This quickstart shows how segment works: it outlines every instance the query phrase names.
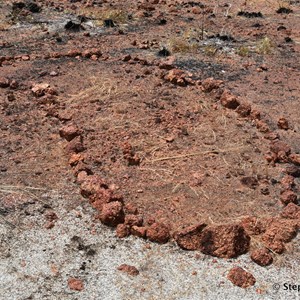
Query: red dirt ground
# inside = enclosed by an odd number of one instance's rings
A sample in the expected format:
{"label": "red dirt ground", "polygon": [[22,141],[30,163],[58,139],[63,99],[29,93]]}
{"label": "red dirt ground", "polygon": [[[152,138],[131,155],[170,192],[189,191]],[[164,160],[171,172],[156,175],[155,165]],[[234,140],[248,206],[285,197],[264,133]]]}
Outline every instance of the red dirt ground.
{"label": "red dirt ground", "polygon": [[[234,257],[251,249],[266,248],[272,252],[281,253],[297,233],[299,225],[299,189],[300,163],[299,110],[299,1],[294,1],[285,7],[293,10],[289,13],[275,13],[279,9],[277,1],[270,1],[267,5],[262,1],[201,2],[177,1],[147,1],[134,3],[121,1],[105,1],[89,3],[65,1],[38,1],[42,11],[32,12],[32,6],[16,7],[9,0],[0,5],[1,18],[0,23],[0,94],[1,108],[0,131],[0,173],[2,184],[1,204],[4,215],[9,215],[9,211],[27,201],[25,196],[18,198],[4,192],[15,187],[37,186],[49,189],[59,189],[62,181],[69,181],[72,194],[77,189],[70,174],[75,174],[75,180],[81,187],[80,191],[98,211],[100,220],[107,225],[118,226],[117,233],[120,237],[132,234],[160,242],[167,242],[171,236],[185,249],[200,249],[205,253],[221,257]],[[261,12],[263,17],[250,18],[237,15],[241,12]],[[111,18],[117,26],[109,28],[103,26],[103,19]],[[265,249],[254,256],[256,261],[265,261]],[[165,46],[172,56],[161,57],[158,52]],[[71,18],[76,24],[68,30],[64,26]]]}

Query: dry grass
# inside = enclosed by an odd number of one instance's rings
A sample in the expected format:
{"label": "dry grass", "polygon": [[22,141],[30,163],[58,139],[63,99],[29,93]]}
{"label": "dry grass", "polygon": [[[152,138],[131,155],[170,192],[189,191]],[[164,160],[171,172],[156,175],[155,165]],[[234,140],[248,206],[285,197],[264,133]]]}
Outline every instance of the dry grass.
{"label": "dry grass", "polygon": [[195,42],[189,42],[188,39],[187,39],[183,37],[176,37],[178,38],[174,38],[169,41],[170,48],[173,53],[195,53],[199,49],[199,45]]}
{"label": "dry grass", "polygon": [[256,52],[263,55],[271,54],[272,52],[273,44],[271,40],[267,37],[264,37],[264,38],[257,42],[256,48]]}
{"label": "dry grass", "polygon": [[250,51],[249,47],[245,46],[240,46],[236,51],[237,54],[242,57],[246,57],[249,56],[250,52]]}
{"label": "dry grass", "polygon": [[105,9],[93,7],[91,8],[80,8],[78,12],[76,12],[80,15],[83,15],[87,17],[95,20],[97,25],[103,25],[103,20],[107,19],[111,19],[114,22],[118,24],[123,24],[127,23],[129,19],[128,17],[128,13],[125,11],[121,9]]}

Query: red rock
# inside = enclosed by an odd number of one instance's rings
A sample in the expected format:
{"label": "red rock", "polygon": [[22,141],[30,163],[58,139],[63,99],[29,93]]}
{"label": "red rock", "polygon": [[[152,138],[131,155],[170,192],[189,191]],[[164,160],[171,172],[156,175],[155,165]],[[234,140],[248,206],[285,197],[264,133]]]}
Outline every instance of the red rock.
{"label": "red rock", "polygon": [[81,132],[77,126],[73,124],[69,124],[67,125],[62,127],[59,131],[60,136],[68,141],[70,141],[81,134]]}
{"label": "red rock", "polygon": [[290,165],[286,167],[285,172],[287,174],[291,176],[296,178],[299,177],[300,177],[300,167],[294,165]]}
{"label": "red rock", "polygon": [[277,124],[278,126],[278,128],[282,129],[287,130],[289,129],[289,125],[288,120],[282,117],[280,118],[279,119]]}
{"label": "red rock", "polygon": [[122,59],[122,61],[126,62],[130,61],[132,57],[130,56],[132,55],[125,55]]}
{"label": "red rock", "polygon": [[289,145],[284,142],[280,141],[276,141],[271,143],[270,148],[271,152],[272,152],[278,155],[278,154],[283,153],[286,155],[289,155],[291,151],[291,149]]}
{"label": "red rock", "polygon": [[297,205],[293,203],[289,203],[283,210],[281,213],[281,215],[283,218],[290,219],[294,219],[298,221],[298,227],[300,223],[300,207]]}
{"label": "red rock", "polygon": [[194,8],[193,6],[191,12],[194,14],[201,14],[202,11],[200,7],[195,6]]}
{"label": "red rock", "polygon": [[290,162],[294,163],[296,165],[300,166],[300,154],[293,153],[289,155],[289,158]]}
{"label": "red rock", "polygon": [[86,180],[82,183],[80,187],[82,196],[87,198],[93,194],[95,194],[103,189],[107,188],[107,186],[102,178],[98,175],[90,175],[92,176],[88,176]]}
{"label": "red rock", "polygon": [[15,89],[19,87],[19,83],[15,80],[11,80],[10,84],[10,88],[13,89]]}
{"label": "red rock", "polygon": [[257,249],[251,252],[250,256],[252,260],[256,263],[261,266],[267,266],[273,263],[273,258],[269,251],[265,248],[261,248],[263,249]]}
{"label": "red rock", "polygon": [[130,230],[131,230],[131,234],[134,236],[140,237],[141,238],[145,238],[147,234],[147,228],[143,226],[132,226]]}
{"label": "red rock", "polygon": [[201,247],[201,235],[203,230],[207,225],[208,224],[201,223],[196,225],[188,227],[185,229],[179,232],[174,234],[174,237],[179,247],[186,250],[199,250]]}
{"label": "red rock", "polygon": [[136,206],[132,203],[130,202],[126,202],[125,205],[124,209],[127,215],[128,214],[138,214],[138,210]]}
{"label": "red rock", "polygon": [[285,175],[280,181],[280,182],[282,186],[285,190],[292,189],[293,189],[294,186],[295,188],[295,178],[293,176],[289,175]]}
{"label": "red rock", "polygon": [[83,171],[87,173],[88,175],[92,175],[93,173],[91,169],[87,164],[82,161],[79,161],[73,168],[73,174],[76,178],[77,177],[79,173]]}
{"label": "red rock", "polygon": [[223,81],[221,80],[215,80],[215,79],[211,77],[206,79],[201,83],[202,89],[203,91],[207,93],[211,92],[211,91],[219,88],[223,83]]}
{"label": "red rock", "polygon": [[246,117],[250,115],[251,111],[251,105],[249,104],[244,103],[240,104],[236,110],[237,113],[242,117]]}
{"label": "red rock", "polygon": [[296,235],[298,229],[296,224],[294,220],[282,219],[272,219],[265,232],[262,237],[262,241],[264,242],[266,247],[277,253],[282,253],[285,249],[284,243],[290,242]]}
{"label": "red rock", "polygon": [[48,83],[43,83],[39,84],[34,84],[31,90],[32,90],[33,94],[37,97],[39,97],[44,96],[47,92],[47,91],[50,86]]}
{"label": "red rock", "polygon": [[51,221],[56,221],[58,218],[57,214],[53,211],[47,211],[44,216],[45,216],[46,220]]}
{"label": "red rock", "polygon": [[295,193],[291,190],[285,190],[281,192],[280,197],[281,202],[285,205],[289,204],[290,203],[297,203],[297,194]]}
{"label": "red rock", "polygon": [[238,100],[237,101],[237,97],[232,94],[231,93],[230,91],[226,90],[222,93],[220,100],[222,105],[227,108],[230,109],[236,109],[240,104]]}
{"label": "red rock", "polygon": [[201,251],[206,254],[219,257],[228,258],[233,258],[245,253],[249,250],[250,242],[250,238],[241,225],[236,224],[234,225],[222,225],[211,227],[204,229],[202,234],[201,241]]}
{"label": "red rock", "polygon": [[69,162],[70,166],[74,167],[75,166],[79,163],[79,162],[84,161],[84,156],[82,154],[76,153],[74,154],[72,154],[68,162]]}
{"label": "red rock", "polygon": [[[89,201],[93,208],[98,209],[96,210],[102,211],[103,207],[103,205],[112,202],[114,202],[112,198],[112,191],[109,189],[100,189],[94,194],[89,197]],[[117,202],[119,202],[118,200]],[[122,203],[121,201],[120,203]]]}
{"label": "red rock", "polygon": [[169,71],[169,72],[165,77],[166,80],[171,82],[172,83],[176,85],[182,86],[186,86],[187,85],[186,76],[185,72],[179,69],[173,69]]}
{"label": "red rock", "polygon": [[166,243],[170,239],[170,235],[169,228],[165,225],[161,223],[153,223],[152,225],[147,228],[147,237],[150,241],[160,243]]}
{"label": "red rock", "polygon": [[82,291],[84,289],[84,285],[82,280],[75,278],[69,278],[68,281],[68,285],[71,290]]}
{"label": "red rock", "polygon": [[81,185],[86,179],[87,181],[88,176],[89,176],[86,171],[80,171],[77,175],[77,176],[76,180],[77,184]]}
{"label": "red rock", "polygon": [[123,204],[117,201],[113,201],[113,202],[103,204],[102,209],[102,210],[99,217],[102,223],[106,225],[114,227],[121,223],[123,223],[125,217],[123,209]]}
{"label": "red rock", "polygon": [[10,82],[7,78],[3,77],[0,77],[0,88],[6,88],[10,86]]}
{"label": "red rock", "polygon": [[121,265],[117,268],[118,270],[126,273],[132,276],[137,276],[139,273],[138,269],[135,267],[130,265],[124,264]]}
{"label": "red rock", "polygon": [[169,56],[169,57],[163,60],[159,63],[159,68],[162,69],[170,70],[174,68],[175,68],[175,64],[176,58],[173,56]]}
{"label": "red rock", "polygon": [[261,120],[256,120],[256,128],[257,128],[259,132],[266,133],[267,133],[271,130],[270,129],[267,123]]}
{"label": "red rock", "polygon": [[265,225],[263,222],[256,217],[254,217],[250,216],[252,217],[247,217],[242,220],[241,224],[244,228],[248,235],[258,235],[262,233],[266,230]]}
{"label": "red rock", "polygon": [[122,224],[118,224],[116,230],[116,234],[119,238],[123,238],[129,236],[130,234],[130,227],[128,225]]}
{"label": "red rock", "polygon": [[246,271],[240,267],[233,267],[229,272],[227,277],[233,284],[242,288],[246,288],[252,286],[256,283],[256,280],[252,274]]}
{"label": "red rock", "polygon": [[240,180],[242,184],[247,186],[248,187],[252,189],[256,189],[259,184],[258,180],[257,179],[257,178],[250,176],[246,176],[244,177],[240,179],[242,180]]}
{"label": "red rock", "polygon": [[66,54],[67,57],[76,57],[81,55],[81,52],[78,50],[69,50]]}
{"label": "red rock", "polygon": [[127,214],[125,217],[125,222],[123,223],[131,227],[134,226],[142,226],[143,222],[143,218],[140,216],[132,214]]}
{"label": "red rock", "polygon": [[67,152],[72,153],[79,153],[84,151],[85,149],[84,145],[83,144],[83,140],[81,136],[78,136],[74,138],[67,144],[66,148]]}
{"label": "red rock", "polygon": [[82,56],[88,58],[89,58],[94,55],[98,57],[102,55],[102,54],[101,50],[96,48],[91,48],[93,49],[88,49],[82,52]]}
{"label": "red rock", "polygon": [[260,120],[261,118],[261,113],[257,110],[253,109],[255,110],[251,110],[250,117],[255,120]]}

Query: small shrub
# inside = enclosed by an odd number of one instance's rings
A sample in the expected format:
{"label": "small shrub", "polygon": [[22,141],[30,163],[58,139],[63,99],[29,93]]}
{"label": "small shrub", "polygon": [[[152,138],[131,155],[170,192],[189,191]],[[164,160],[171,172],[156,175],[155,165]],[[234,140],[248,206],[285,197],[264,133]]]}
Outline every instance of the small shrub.
{"label": "small shrub", "polygon": [[237,54],[242,57],[245,57],[249,56],[250,51],[248,47],[246,46],[240,46],[236,51]]}
{"label": "small shrub", "polygon": [[266,37],[259,41],[258,42],[256,48],[256,52],[263,55],[270,54],[272,51],[273,45],[271,41],[268,37]]}

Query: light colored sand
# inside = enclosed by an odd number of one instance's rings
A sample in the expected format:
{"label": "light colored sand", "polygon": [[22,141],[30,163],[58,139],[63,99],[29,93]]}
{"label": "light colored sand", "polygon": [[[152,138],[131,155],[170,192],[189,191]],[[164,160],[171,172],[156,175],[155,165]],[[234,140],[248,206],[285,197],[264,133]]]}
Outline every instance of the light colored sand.
{"label": "light colored sand", "polygon": [[[56,211],[60,218],[56,225],[53,229],[47,230],[39,226],[35,226],[31,229],[21,228],[12,228],[0,218],[1,259],[0,264],[0,300],[51,299],[109,300],[160,299],[173,300],[212,299],[300,299],[300,291],[283,291],[283,283],[300,284],[300,271],[299,256],[296,261],[294,255],[286,254],[280,258],[281,262],[277,260],[275,264],[267,268],[260,267],[252,262],[247,254],[235,260],[215,260],[197,252],[187,252],[181,250],[174,244],[161,245],[151,244],[151,249],[145,248],[146,242],[132,237],[120,240],[116,238],[113,231],[99,224],[96,228],[96,235],[91,234],[91,219],[92,211],[87,204],[85,208],[78,207],[76,211],[82,211],[82,218],[77,218],[74,209],[68,212],[58,203],[64,200],[60,199],[56,206]],[[234,286],[225,277],[232,266],[240,266],[251,272],[257,279],[255,286],[245,290]],[[83,280],[85,288],[82,292],[71,291],[66,284],[69,277],[77,277]],[[70,241],[73,236],[81,237],[85,244],[96,250],[95,256],[87,256],[86,251],[77,249],[76,243]],[[132,277],[117,270],[117,267],[124,263],[134,265],[141,271],[137,277]],[[42,223],[41,214],[27,217],[26,223]],[[275,292],[272,286],[276,283],[280,284],[280,290]],[[295,250],[299,245],[299,239],[293,243]],[[59,271],[57,276],[51,271],[51,267]],[[85,261],[86,265],[85,271],[79,269]],[[257,289],[262,289],[263,295],[257,294]],[[194,256],[199,253],[200,259]],[[192,276],[193,271],[198,273]]]}

